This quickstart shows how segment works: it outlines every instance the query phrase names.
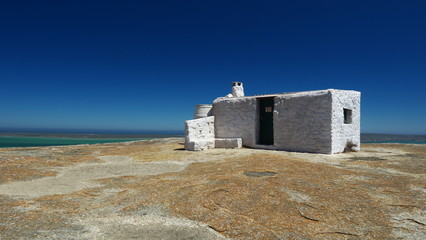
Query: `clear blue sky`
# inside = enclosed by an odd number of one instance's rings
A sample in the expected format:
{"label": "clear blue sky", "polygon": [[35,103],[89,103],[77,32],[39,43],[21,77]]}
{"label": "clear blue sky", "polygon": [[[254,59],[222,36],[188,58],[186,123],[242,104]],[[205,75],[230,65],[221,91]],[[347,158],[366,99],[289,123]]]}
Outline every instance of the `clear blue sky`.
{"label": "clear blue sky", "polygon": [[426,134],[426,1],[326,1],[87,1],[17,1],[0,2],[0,128],[65,128],[96,129],[183,130],[183,120],[192,119],[194,104],[211,103],[215,98],[229,93],[232,81],[244,81],[246,95],[334,88],[362,91],[362,132]]}

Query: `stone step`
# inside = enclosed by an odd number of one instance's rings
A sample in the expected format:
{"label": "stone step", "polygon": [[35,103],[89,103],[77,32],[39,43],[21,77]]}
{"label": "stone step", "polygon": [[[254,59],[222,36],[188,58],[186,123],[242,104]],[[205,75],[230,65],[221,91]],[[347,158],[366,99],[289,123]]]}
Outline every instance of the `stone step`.
{"label": "stone step", "polygon": [[215,138],[215,148],[241,148],[242,146],[242,138]]}

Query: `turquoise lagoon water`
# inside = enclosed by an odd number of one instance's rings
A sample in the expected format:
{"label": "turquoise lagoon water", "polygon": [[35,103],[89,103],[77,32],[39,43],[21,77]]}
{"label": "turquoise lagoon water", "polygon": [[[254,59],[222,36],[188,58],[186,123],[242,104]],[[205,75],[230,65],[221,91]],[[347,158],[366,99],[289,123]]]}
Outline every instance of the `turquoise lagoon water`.
{"label": "turquoise lagoon water", "polygon": [[[70,132],[64,133],[15,133],[11,132],[5,133],[0,133],[0,148],[15,147],[26,147],[49,146],[74,145],[79,144],[88,144],[107,143],[131,141],[157,138],[174,137],[183,137],[182,133],[178,132],[160,132],[138,133],[97,133],[93,134],[85,133],[74,133]],[[412,144],[426,144],[426,135],[408,135],[384,134],[362,133],[361,136],[361,143],[389,143]]]}
{"label": "turquoise lagoon water", "polygon": [[49,146],[60,146],[67,145],[88,144],[107,143],[120,142],[140,140],[146,139],[147,138],[131,139],[127,139],[119,138],[121,139],[98,138],[69,138],[47,137],[16,137],[0,137],[0,148],[17,147],[26,147]]}

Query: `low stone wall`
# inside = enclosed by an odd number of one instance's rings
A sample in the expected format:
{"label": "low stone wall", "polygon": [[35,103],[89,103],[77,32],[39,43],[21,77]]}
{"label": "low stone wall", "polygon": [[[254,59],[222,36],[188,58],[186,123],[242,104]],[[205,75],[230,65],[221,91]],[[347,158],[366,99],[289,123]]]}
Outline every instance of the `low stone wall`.
{"label": "low stone wall", "polygon": [[241,148],[242,146],[242,139],[240,138],[216,138],[215,141],[215,148]]}
{"label": "low stone wall", "polygon": [[214,126],[215,116],[210,116],[212,117],[208,117],[185,121],[185,149],[188,150],[197,151],[204,150],[210,148],[215,148],[215,141]]}

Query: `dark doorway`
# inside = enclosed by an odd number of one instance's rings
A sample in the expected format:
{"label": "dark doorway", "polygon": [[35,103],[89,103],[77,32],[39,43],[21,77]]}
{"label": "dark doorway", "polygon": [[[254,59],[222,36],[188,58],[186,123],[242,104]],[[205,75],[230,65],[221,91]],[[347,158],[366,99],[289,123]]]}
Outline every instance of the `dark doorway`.
{"label": "dark doorway", "polygon": [[259,114],[259,135],[258,144],[265,145],[272,145],[274,144],[273,123],[274,97],[266,97],[264,98],[258,98]]}

